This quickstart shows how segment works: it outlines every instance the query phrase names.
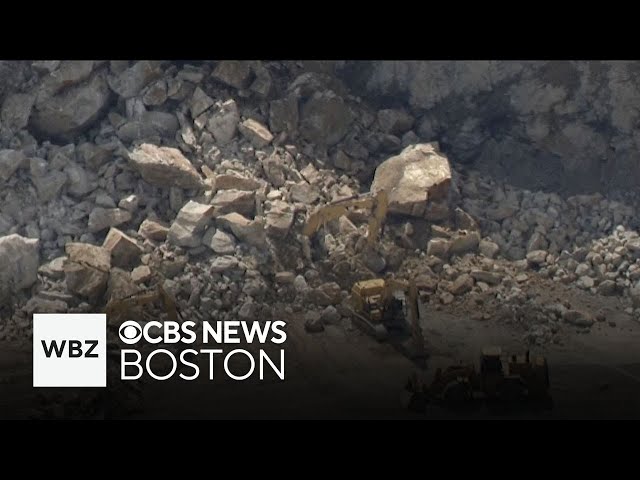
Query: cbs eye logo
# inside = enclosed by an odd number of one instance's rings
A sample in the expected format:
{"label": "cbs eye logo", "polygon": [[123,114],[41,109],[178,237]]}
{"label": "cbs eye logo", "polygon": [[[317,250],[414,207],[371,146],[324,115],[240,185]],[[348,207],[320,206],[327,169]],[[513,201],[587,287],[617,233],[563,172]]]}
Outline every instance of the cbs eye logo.
{"label": "cbs eye logo", "polygon": [[130,345],[137,343],[141,339],[143,332],[137,322],[129,320],[122,323],[119,329],[119,336],[123,343]]}

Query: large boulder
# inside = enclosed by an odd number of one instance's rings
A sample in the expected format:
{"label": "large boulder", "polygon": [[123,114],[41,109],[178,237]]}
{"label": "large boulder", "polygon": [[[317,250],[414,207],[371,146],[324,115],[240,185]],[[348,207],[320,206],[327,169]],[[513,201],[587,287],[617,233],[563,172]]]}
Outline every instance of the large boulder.
{"label": "large boulder", "polygon": [[189,189],[196,189],[203,186],[203,180],[191,163],[178,149],[167,147],[160,147],[150,144],[145,143],[135,149],[129,153],[129,157],[134,166],[137,168],[144,180],[153,185],[168,187],[174,186]]}
{"label": "large boulder", "polygon": [[0,301],[4,300],[3,296],[18,290],[31,287],[37,280],[37,274],[39,262],[39,243],[37,239],[29,239],[16,234],[12,234],[4,237],[0,237]]}
{"label": "large boulder", "polygon": [[389,197],[389,212],[424,218],[427,213],[427,207],[429,202],[442,202],[448,197],[451,180],[451,169],[447,157],[440,153],[433,144],[418,144],[408,146],[399,155],[389,158],[376,168],[371,190],[374,194],[382,190],[388,191]]}
{"label": "large boulder", "polygon": [[90,244],[78,243],[68,243],[65,247],[68,259],[64,267],[66,285],[69,292],[82,296],[91,300],[95,300],[101,296],[106,291],[111,265],[111,257],[110,253],[107,249]]}
{"label": "large boulder", "polygon": [[40,95],[37,99],[30,117],[29,123],[32,130],[44,137],[49,137],[64,140],[71,140],[78,134],[88,128],[99,119],[110,102],[111,92],[103,74],[97,73],[87,81],[62,90],[57,94],[49,96],[48,92]]}
{"label": "large boulder", "polygon": [[353,120],[353,115],[343,99],[332,91],[328,90],[323,92],[316,92],[303,106],[301,110],[300,132],[304,139],[311,142],[328,146],[333,146],[343,139],[347,133]]}

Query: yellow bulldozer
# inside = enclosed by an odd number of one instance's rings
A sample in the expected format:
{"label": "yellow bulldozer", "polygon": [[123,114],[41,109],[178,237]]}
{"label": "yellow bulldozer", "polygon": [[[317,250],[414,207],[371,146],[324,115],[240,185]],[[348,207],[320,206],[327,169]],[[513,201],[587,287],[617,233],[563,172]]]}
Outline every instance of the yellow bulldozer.
{"label": "yellow bulldozer", "polygon": [[339,200],[317,208],[311,213],[303,229],[303,235],[311,237],[322,227],[327,223],[348,213],[349,209],[356,208],[371,210],[371,214],[368,224],[368,230],[367,243],[371,246],[375,246],[380,236],[383,224],[387,214],[388,206],[388,195],[385,191],[381,191],[376,194],[368,193]]}
{"label": "yellow bulldozer", "polygon": [[414,283],[395,279],[373,279],[356,282],[353,286],[351,293],[351,307],[353,323],[379,341],[389,341],[396,347],[401,349],[404,354],[413,359],[423,359],[425,354],[423,333],[420,324],[417,288]]}

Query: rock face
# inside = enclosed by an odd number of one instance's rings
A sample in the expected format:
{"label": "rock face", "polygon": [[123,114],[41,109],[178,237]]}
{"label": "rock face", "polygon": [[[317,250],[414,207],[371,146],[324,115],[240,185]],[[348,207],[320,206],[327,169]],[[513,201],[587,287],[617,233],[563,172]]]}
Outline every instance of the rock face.
{"label": "rock face", "polygon": [[103,73],[98,73],[87,81],[63,90],[56,94],[50,96],[45,93],[38,97],[30,117],[29,125],[36,132],[44,136],[66,140],[70,140],[75,135],[85,130],[101,117],[111,98],[111,92]]}
{"label": "rock face", "polygon": [[12,234],[4,237],[0,237],[0,301],[5,295],[18,290],[30,287],[37,281],[37,275],[39,263],[39,243],[37,239],[29,239],[16,234]]}
{"label": "rock face", "polygon": [[389,193],[389,212],[421,217],[425,216],[428,202],[446,199],[451,182],[451,171],[448,159],[443,155],[431,144],[419,144],[407,147],[399,155],[389,158],[376,169],[371,191],[376,193],[383,189]]}
{"label": "rock face", "polygon": [[137,168],[144,180],[151,184],[166,187],[176,186],[188,189],[195,189],[203,187],[203,180],[188,159],[177,149],[168,147],[160,147],[150,144],[144,144],[130,152],[129,156],[134,166]]}
{"label": "rock face", "polygon": [[339,142],[347,133],[353,119],[352,114],[342,98],[329,90],[324,92],[317,92],[301,107],[300,134],[308,141],[328,146],[332,146]]}
{"label": "rock face", "polygon": [[[635,61],[505,61],[349,61],[340,71],[343,80],[354,89],[356,94],[372,99],[387,97],[405,101],[413,110],[424,114],[416,121],[416,130],[423,141],[431,141],[443,136],[450,138],[447,154],[463,163],[473,162],[496,178],[501,178],[517,186],[532,189],[568,189],[574,191],[591,191],[598,189],[632,187],[640,181],[640,164],[635,146],[635,126],[640,116],[640,75]],[[587,117],[576,116],[574,112],[587,111],[595,112]],[[477,105],[469,115],[470,104]],[[496,118],[505,119],[496,124]]]}

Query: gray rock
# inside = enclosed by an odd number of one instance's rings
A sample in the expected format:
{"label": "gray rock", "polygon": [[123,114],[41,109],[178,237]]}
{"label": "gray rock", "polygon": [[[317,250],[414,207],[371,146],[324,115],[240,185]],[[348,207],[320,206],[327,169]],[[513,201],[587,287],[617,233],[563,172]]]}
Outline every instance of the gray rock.
{"label": "gray rock", "polygon": [[190,104],[190,109],[192,118],[195,119],[215,104],[214,100],[209,97],[201,88],[197,87],[194,92],[191,99]]}
{"label": "gray rock", "polygon": [[609,280],[603,280],[598,286],[597,290],[599,295],[608,296],[615,295],[617,291],[617,286],[615,281]]}
{"label": "gray rock", "polygon": [[591,273],[591,269],[587,264],[583,263],[582,263],[577,266],[575,271],[576,275],[580,277],[585,275],[587,276]]}
{"label": "gray rock", "polygon": [[580,327],[589,327],[594,324],[594,320],[590,316],[583,312],[576,310],[566,310],[563,314],[563,320],[567,323]]}
{"label": "gray rock", "polygon": [[456,278],[450,287],[449,292],[454,295],[461,295],[471,290],[474,284],[474,280],[472,276],[468,274],[462,274]]}
{"label": "gray rock", "polygon": [[526,254],[526,259],[528,264],[534,266],[538,266],[542,265],[546,263],[546,258],[548,254],[545,250],[535,250]]}
{"label": "gray rock", "polygon": [[230,230],[236,238],[251,245],[261,248],[265,247],[266,237],[264,221],[261,219],[250,220],[243,216],[234,212],[216,218],[216,223],[222,227]]}
{"label": "gray rock", "polygon": [[232,254],[235,252],[236,242],[232,235],[212,227],[210,227],[205,234],[203,238],[203,244],[212,249],[216,254],[225,255]]}
{"label": "gray rock", "polygon": [[250,141],[255,148],[263,148],[270,144],[274,137],[264,125],[252,119],[248,119],[239,124],[238,128],[241,134]]}
{"label": "gray rock", "polygon": [[159,106],[163,104],[167,99],[167,86],[166,81],[161,79],[152,84],[146,91],[142,99],[143,103],[148,106]]}
{"label": "gray rock", "polygon": [[281,187],[285,184],[286,178],[286,168],[282,161],[276,154],[273,154],[263,160],[262,165],[266,176],[269,181],[273,186],[277,188]]}
{"label": "gray rock", "polygon": [[377,167],[371,187],[373,194],[385,189],[389,196],[389,212],[421,217],[426,215],[427,204],[447,198],[451,182],[451,171],[448,160],[444,155],[440,154],[432,144],[420,144],[407,147],[398,155],[388,159]]}
{"label": "gray rock", "polygon": [[470,273],[471,275],[476,281],[483,282],[490,285],[496,285],[501,283],[502,279],[502,275],[498,274],[499,273],[485,271],[483,270],[473,269]]}
{"label": "gray rock", "polygon": [[395,109],[384,109],[379,111],[378,112],[377,117],[381,130],[386,133],[394,135],[400,135],[406,132],[412,128],[414,123],[414,118],[403,110]]}
{"label": "gray rock", "polygon": [[145,238],[156,241],[164,241],[168,234],[169,228],[166,226],[154,220],[149,219],[145,219],[142,223],[139,228],[138,233]]}
{"label": "gray rock", "polygon": [[136,63],[115,77],[109,77],[109,85],[114,92],[126,99],[131,98],[139,94],[144,87],[160,76],[162,72],[157,62],[143,60]]}
{"label": "gray rock", "polygon": [[12,234],[6,236],[0,237],[0,301],[5,301],[9,299],[6,297],[19,290],[31,287],[37,280],[37,275],[39,263],[40,246],[38,239],[29,239],[16,234]]}
{"label": "gray rock", "polygon": [[207,130],[213,135],[218,145],[227,145],[232,141],[236,134],[240,120],[238,108],[234,100],[228,100],[223,103],[217,105],[217,109],[210,117],[206,125]]}
{"label": "gray rock", "polygon": [[231,256],[220,256],[215,259],[212,263],[210,269],[212,273],[220,273],[229,270],[234,269],[238,267],[238,261],[235,257]]}
{"label": "gray rock", "polygon": [[288,233],[293,224],[294,218],[294,213],[290,206],[285,202],[277,200],[271,203],[271,207],[266,216],[266,231],[268,235],[281,238],[285,237]]}
{"label": "gray rock", "polygon": [[365,266],[370,270],[375,273],[380,273],[386,268],[387,264],[385,258],[372,248],[367,248],[362,254],[362,260]]}
{"label": "gray rock", "polygon": [[293,281],[293,286],[296,291],[300,293],[305,291],[309,288],[308,287],[306,280],[303,275],[297,275]]}
{"label": "gray rock", "polygon": [[481,240],[479,243],[479,253],[488,258],[492,259],[496,257],[500,249],[499,245],[491,241],[485,240]]}
{"label": "gray rock", "polygon": [[343,139],[347,133],[353,120],[353,116],[350,110],[342,98],[331,91],[317,92],[301,107],[300,122],[300,133],[304,139],[310,142],[322,145],[331,146],[335,145]]}
{"label": "gray rock", "polygon": [[230,189],[235,190],[254,191],[258,190],[261,186],[260,182],[252,178],[243,177],[235,174],[221,174],[215,176],[215,187],[219,190],[228,190]]}
{"label": "gray rock", "polygon": [[[286,285],[292,285],[296,277],[294,273],[292,272],[284,271],[286,272],[277,272],[275,275],[275,281],[277,284]],[[306,285],[306,280],[305,283]]]}
{"label": "gray rock", "polygon": [[118,207],[127,211],[134,213],[137,209],[139,205],[140,200],[137,195],[129,195],[126,197],[122,198],[118,204]]}
{"label": "gray rock", "polygon": [[312,311],[308,311],[305,315],[305,330],[310,333],[321,333],[324,329],[324,325],[321,316],[318,312]]}
{"label": "gray rock", "polygon": [[174,148],[166,147],[160,147],[150,144],[143,144],[129,153],[130,160],[140,173],[144,180],[151,184],[165,187],[169,187],[173,186],[190,189],[202,188],[204,184],[202,179],[189,160],[184,157],[180,151]]}
{"label": "gray rock", "polygon": [[38,269],[38,273],[44,276],[49,277],[53,279],[62,279],[64,276],[64,266],[67,259],[67,256],[62,256],[56,258],[45,264],[41,265]]}
{"label": "gray rock", "polygon": [[35,100],[35,96],[32,94],[16,93],[6,97],[2,105],[2,109],[0,113],[0,119],[3,125],[15,131],[23,130],[27,126]]}
{"label": "gray rock", "polygon": [[577,279],[576,285],[580,288],[585,289],[589,289],[593,287],[595,283],[593,279],[590,277],[586,276],[582,276]]}
{"label": "gray rock", "polygon": [[242,306],[238,312],[238,318],[242,321],[253,321],[258,319],[259,315],[259,311],[260,309],[258,304],[252,301],[248,302],[245,302]]}
{"label": "gray rock", "polygon": [[64,169],[67,176],[67,190],[69,194],[75,197],[83,197],[93,190],[96,187],[92,183],[89,173],[84,168],[77,164],[72,162]]}
{"label": "gray rock", "polygon": [[194,201],[190,201],[182,207],[173,223],[168,231],[167,240],[171,243],[178,246],[194,248],[200,245],[202,241],[202,234],[207,226],[212,220],[214,211],[214,207],[210,205],[201,204]]}
{"label": "gray rock", "polygon": [[527,253],[535,250],[546,250],[549,246],[547,241],[543,234],[538,232],[534,232],[531,237],[527,245]]}
{"label": "gray rock", "polygon": [[444,238],[431,238],[427,244],[427,250],[426,252],[428,256],[432,255],[444,259],[448,257],[449,249],[449,241]]}
{"label": "gray rock", "polygon": [[89,244],[77,243],[67,243],[65,249],[69,260],[64,265],[66,288],[72,293],[91,299],[96,299],[102,295],[106,290],[109,277],[109,272],[111,268],[110,258],[110,254],[106,249]]}
{"label": "gray rock", "polygon": [[26,159],[23,152],[16,150],[3,149],[5,150],[0,150],[0,182],[7,181],[18,169]]}
{"label": "gray rock", "polygon": [[240,90],[249,87],[251,80],[251,67],[248,61],[225,60],[219,62],[212,74],[212,77],[221,82],[227,85]]}
{"label": "gray rock", "polygon": [[103,74],[97,74],[85,83],[72,86],[63,90],[58,94],[50,97],[45,95],[39,98],[34,106],[30,119],[29,125],[33,130],[41,135],[59,139],[68,140],[92,126],[102,115],[104,111],[109,104],[111,93]]}
{"label": "gray rock", "polygon": [[220,215],[232,212],[237,212],[247,216],[253,216],[255,209],[255,193],[251,191],[230,189],[228,190],[219,190],[216,194],[211,203],[215,208],[216,215]]}
{"label": "gray rock", "polygon": [[319,198],[319,194],[318,190],[307,182],[302,181],[292,185],[290,190],[291,198],[294,202],[298,202],[302,203],[306,205],[310,205],[314,203]]}
{"label": "gray rock", "polygon": [[322,312],[320,318],[323,324],[336,325],[340,323],[341,318],[340,314],[334,306],[328,305]]}
{"label": "gray rock", "polygon": [[132,217],[130,212],[116,208],[117,209],[107,209],[96,207],[90,213],[88,221],[88,230],[92,233],[96,232],[125,223],[131,220]]}
{"label": "gray rock", "polygon": [[469,252],[473,252],[477,251],[480,241],[480,234],[476,231],[469,232],[465,231],[461,231],[453,236],[449,244],[449,255],[462,255]]}
{"label": "gray rock", "polygon": [[149,280],[152,276],[152,272],[150,268],[146,265],[141,265],[133,269],[131,273],[131,280],[135,283],[143,283]]}
{"label": "gray rock", "polygon": [[103,243],[103,247],[110,252],[112,265],[119,268],[128,269],[136,265],[139,261],[142,254],[142,249],[133,238],[126,235],[121,231],[115,228],[111,228],[108,233]]}
{"label": "gray rock", "polygon": [[[334,282],[328,282],[321,285],[317,288],[308,290],[305,300],[310,303],[321,306],[336,305],[342,301],[340,285]],[[295,280],[294,285],[295,287]]]}
{"label": "gray rock", "polygon": [[278,133],[283,131],[288,132],[294,132],[298,129],[299,115],[298,99],[292,95],[286,97],[278,100],[275,100],[270,103],[269,118],[269,126],[272,131]]}
{"label": "gray rock", "polygon": [[95,200],[96,206],[104,208],[117,208],[117,206],[115,202],[112,197],[105,193],[101,192],[96,195],[96,199]]}

